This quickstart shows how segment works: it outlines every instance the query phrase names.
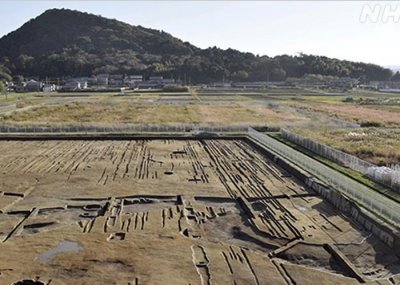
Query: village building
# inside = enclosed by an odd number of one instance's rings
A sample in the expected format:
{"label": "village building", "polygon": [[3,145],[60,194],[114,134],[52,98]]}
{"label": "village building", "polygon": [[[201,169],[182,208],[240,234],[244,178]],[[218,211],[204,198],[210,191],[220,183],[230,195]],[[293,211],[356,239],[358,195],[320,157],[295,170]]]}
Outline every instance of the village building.
{"label": "village building", "polygon": [[26,84],[24,88],[25,88],[25,91],[30,92],[37,92],[41,91],[42,87],[42,82],[31,79]]}
{"label": "village building", "polygon": [[116,74],[118,75],[110,75],[108,81],[108,85],[110,86],[119,87],[123,87],[124,85],[124,75]]}
{"label": "village building", "polygon": [[[74,79],[67,81],[63,87],[62,85],[62,90],[65,91],[75,91],[85,89],[83,88],[82,88],[81,84],[82,83],[77,80]],[[87,82],[85,83],[87,84]],[[87,89],[87,85],[86,86]]]}
{"label": "village building", "polygon": [[44,84],[42,88],[42,91],[45,92],[52,92],[56,91],[56,85],[52,84]]}
{"label": "village building", "polygon": [[127,86],[134,88],[141,82],[143,81],[143,76],[141,75],[129,75],[124,78],[124,85]]}
{"label": "village building", "polygon": [[102,86],[108,86],[109,80],[109,74],[98,74],[97,76],[96,74],[97,81],[97,85]]}

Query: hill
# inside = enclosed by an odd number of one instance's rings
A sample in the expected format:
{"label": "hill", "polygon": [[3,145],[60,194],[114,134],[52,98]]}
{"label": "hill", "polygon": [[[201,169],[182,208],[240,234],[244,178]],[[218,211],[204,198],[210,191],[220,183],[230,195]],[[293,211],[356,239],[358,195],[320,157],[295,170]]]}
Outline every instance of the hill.
{"label": "hill", "polygon": [[385,80],[390,78],[392,74],[390,70],[376,65],[346,61],[311,55],[288,56],[284,55],[272,58],[267,56],[257,56],[253,54],[240,52],[232,49],[223,50],[215,47],[206,49],[201,49],[174,37],[166,32],[127,24],[119,21],[81,12],[64,9],[52,9],[46,11],[38,17],[27,22],[23,26],[0,39],[0,64],[6,67],[15,75],[50,77],[73,76],[86,76],[99,73],[159,75],[190,80],[192,83],[225,80],[281,80],[287,77],[299,77],[305,74],[316,74],[338,76],[347,76],[369,80]]}

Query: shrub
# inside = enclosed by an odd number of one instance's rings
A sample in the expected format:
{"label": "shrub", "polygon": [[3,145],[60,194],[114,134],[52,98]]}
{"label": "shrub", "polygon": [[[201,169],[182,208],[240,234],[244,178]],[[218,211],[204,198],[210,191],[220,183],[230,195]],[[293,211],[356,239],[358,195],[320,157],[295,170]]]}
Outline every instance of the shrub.
{"label": "shrub", "polygon": [[24,102],[17,102],[16,104],[16,108],[22,108],[26,106]]}
{"label": "shrub", "polygon": [[186,86],[182,86],[172,85],[171,86],[167,86],[163,87],[162,91],[165,92],[188,92],[189,90],[190,89]]}
{"label": "shrub", "polygon": [[381,123],[374,121],[364,121],[360,123],[360,126],[363,127],[380,127],[382,126]]}
{"label": "shrub", "polygon": [[348,103],[350,103],[354,101],[353,98],[354,97],[347,97],[345,98],[341,101]]}

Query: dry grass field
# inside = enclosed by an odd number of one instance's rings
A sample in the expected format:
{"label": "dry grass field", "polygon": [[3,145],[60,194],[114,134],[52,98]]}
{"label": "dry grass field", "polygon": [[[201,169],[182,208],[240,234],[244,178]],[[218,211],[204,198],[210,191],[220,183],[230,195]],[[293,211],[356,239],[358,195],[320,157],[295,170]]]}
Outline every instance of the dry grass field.
{"label": "dry grass field", "polygon": [[317,131],[315,130],[309,130],[302,128],[298,128],[293,131],[299,134],[325,144],[359,157],[363,159],[379,165],[400,164],[400,129],[386,129],[372,128],[350,129],[325,129]]}
{"label": "dry grass field", "polygon": [[[313,96],[288,96],[284,98],[284,103],[294,107],[300,107],[314,111],[320,112],[337,118],[354,122],[363,125],[374,125],[382,127],[390,127],[397,128],[400,124],[400,104],[396,103],[400,101],[400,95],[374,92],[353,92],[355,91],[338,96],[319,95]],[[355,101],[346,103],[344,101],[349,98]],[[366,104],[368,101],[377,103]],[[389,103],[384,103],[386,101]]]}
{"label": "dry grass field", "polygon": [[[7,102],[4,97],[0,97],[0,122],[39,123],[104,123],[108,124],[119,123],[149,124],[204,123],[223,125],[246,124],[256,126],[280,126],[293,129],[300,133],[375,163],[388,165],[399,161],[398,130],[400,123],[400,106],[386,102],[398,102],[400,95],[366,91],[352,91],[347,93],[327,95],[315,90],[287,89],[276,88],[263,90],[199,90],[193,89],[188,93],[127,93],[123,96],[118,96],[114,93],[48,93],[9,94]],[[356,123],[366,127],[377,127],[372,130],[364,127],[360,130],[346,129],[348,123]],[[349,97],[353,98],[354,102],[344,103]],[[368,102],[382,102],[378,104],[364,104]],[[356,135],[346,135],[354,131]]]}
{"label": "dry grass field", "polygon": [[333,104],[309,103],[307,104],[301,104],[302,107],[316,111],[325,113],[329,115],[334,116],[341,119],[351,121],[359,124],[362,126],[368,126],[372,125],[386,127],[396,127],[400,126],[400,112],[396,110],[392,110],[376,106],[362,106],[355,104]]}
{"label": "dry grass field", "polygon": [[390,249],[376,238],[358,228],[332,206],[243,140],[207,140],[61,141],[5,141],[0,144],[0,253],[4,258],[0,259],[0,284],[7,285],[22,279],[38,281],[34,284],[81,285],[92,284],[209,285],[213,284],[262,285],[297,284],[301,285],[340,284],[395,284],[400,281],[400,262]]}
{"label": "dry grass field", "polygon": [[229,124],[246,124],[259,125],[284,123],[287,124],[294,124],[308,119],[302,116],[293,110],[275,110],[263,105],[249,104],[237,102],[225,102],[217,104],[199,102],[195,103],[181,104],[168,104],[164,103],[148,104],[133,102],[99,102],[89,103],[76,102],[64,104],[40,106],[21,112],[16,112],[4,117],[4,121],[27,122],[37,122],[62,123],[85,122],[116,123],[158,124],[179,123],[198,123]]}

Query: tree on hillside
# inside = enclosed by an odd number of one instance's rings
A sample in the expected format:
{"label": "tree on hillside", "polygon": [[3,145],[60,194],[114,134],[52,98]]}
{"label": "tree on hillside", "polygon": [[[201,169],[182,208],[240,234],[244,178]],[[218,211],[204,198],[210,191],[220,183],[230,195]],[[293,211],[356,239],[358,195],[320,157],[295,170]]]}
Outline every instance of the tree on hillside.
{"label": "tree on hillside", "polygon": [[279,62],[275,60],[268,57],[262,57],[257,65],[256,70],[256,77],[260,80],[269,82],[272,74],[274,70],[279,68]]}
{"label": "tree on hillside", "polygon": [[14,77],[13,75],[12,81],[17,84],[22,83],[24,81],[24,77],[21,75],[15,75]]}
{"label": "tree on hillside", "polygon": [[5,67],[2,65],[0,65],[0,81],[11,81],[12,79],[12,77],[11,77],[9,69]]}
{"label": "tree on hillside", "polygon": [[22,54],[18,56],[15,61],[15,67],[19,70],[31,69],[34,61],[34,57],[23,54]]}
{"label": "tree on hillside", "polygon": [[233,72],[231,75],[231,79],[237,82],[244,81],[246,81],[247,80],[249,76],[248,72],[247,72],[243,70],[238,70],[240,71]]}
{"label": "tree on hillside", "polygon": [[271,73],[271,78],[269,78],[273,81],[284,81],[286,78],[286,71],[284,69],[280,68],[274,68]]}
{"label": "tree on hillside", "polygon": [[12,79],[10,72],[7,68],[2,65],[0,65],[0,94],[4,93],[5,96],[7,101],[7,91],[5,86],[3,82],[4,81],[11,81]]}
{"label": "tree on hillside", "polygon": [[282,69],[286,72],[286,76],[289,77],[300,77],[304,75],[304,62],[301,58],[301,57],[296,56],[283,55],[279,56],[275,56],[277,57],[273,58],[279,62]]}

